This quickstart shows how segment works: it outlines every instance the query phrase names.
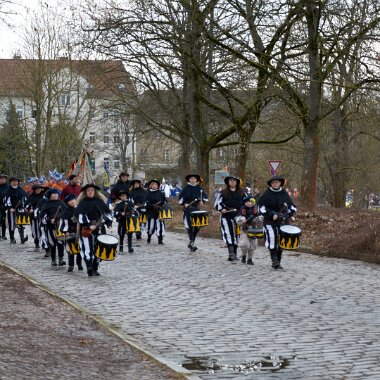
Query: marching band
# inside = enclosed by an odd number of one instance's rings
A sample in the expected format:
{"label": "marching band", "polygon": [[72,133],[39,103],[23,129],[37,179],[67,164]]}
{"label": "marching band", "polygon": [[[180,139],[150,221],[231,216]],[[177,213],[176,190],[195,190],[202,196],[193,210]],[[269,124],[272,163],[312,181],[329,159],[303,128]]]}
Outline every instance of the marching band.
{"label": "marching band", "polygon": [[[112,207],[108,207],[106,198],[101,192],[98,186],[90,183],[80,188],[79,178],[73,175],[69,177],[70,182],[63,191],[38,183],[32,184],[29,195],[21,188],[19,177],[10,177],[8,185],[6,174],[0,174],[0,198],[1,239],[6,241],[6,225],[8,225],[10,244],[16,244],[15,230],[18,229],[21,245],[29,239],[25,232],[25,224],[30,226],[36,252],[41,248],[45,250],[45,257],[51,257],[51,266],[66,266],[64,255],[66,250],[68,257],[68,272],[74,271],[74,261],[79,271],[83,271],[82,260],[85,264],[88,277],[99,276],[99,263],[104,260],[113,261],[119,251],[119,255],[125,252],[123,239],[127,238],[127,253],[134,253],[132,245],[134,233],[137,240],[141,240],[143,230],[147,236],[147,244],[151,243],[152,236],[156,234],[158,244],[162,244],[165,233],[165,220],[173,218],[173,210],[164,194],[160,189],[160,181],[156,179],[149,180],[146,190],[142,185],[142,181],[137,179],[129,181],[129,175],[123,171],[111,191]],[[230,175],[224,179],[226,187],[216,194],[214,209],[220,213],[220,232],[228,252],[227,260],[234,263],[238,261],[238,246],[241,251],[241,260],[243,264],[253,265],[253,255],[259,239],[264,237],[266,246],[269,250],[272,267],[276,270],[281,269],[282,251],[297,249],[300,241],[301,229],[289,223],[297,209],[284,188],[285,181],[284,177],[274,176],[267,181],[268,189],[257,199],[243,190],[240,178]],[[208,211],[200,209],[208,202],[208,196],[202,185],[202,177],[198,174],[192,173],[185,176],[186,184],[178,195],[178,203],[183,209],[183,223],[189,237],[188,248],[191,254],[198,249],[195,243],[199,231],[210,223]],[[107,232],[106,227],[110,228],[114,219],[118,222],[117,237]]]}

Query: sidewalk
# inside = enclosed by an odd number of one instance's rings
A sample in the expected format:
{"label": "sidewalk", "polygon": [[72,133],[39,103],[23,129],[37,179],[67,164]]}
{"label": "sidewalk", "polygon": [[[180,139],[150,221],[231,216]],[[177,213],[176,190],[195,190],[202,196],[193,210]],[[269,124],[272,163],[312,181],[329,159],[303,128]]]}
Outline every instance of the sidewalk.
{"label": "sidewalk", "polygon": [[81,272],[66,273],[66,269],[50,267],[49,259],[43,259],[43,253],[25,252],[25,247],[18,244],[11,252],[8,242],[0,242],[0,260],[26,274],[52,291],[78,305],[89,313],[103,319],[108,326],[160,360],[189,369],[203,379],[380,379],[378,360],[380,356],[380,285],[379,266],[361,262],[318,257],[311,255],[286,253],[283,261],[284,271],[274,271],[270,266],[268,255],[264,248],[259,248],[254,258],[255,266],[226,262],[227,253],[221,241],[210,239],[199,239],[197,252],[189,254],[184,234],[168,233],[164,240],[165,246],[157,245],[155,239],[149,246],[144,240],[135,247],[135,253],[118,256],[115,261],[101,263],[99,278],[89,278]]}

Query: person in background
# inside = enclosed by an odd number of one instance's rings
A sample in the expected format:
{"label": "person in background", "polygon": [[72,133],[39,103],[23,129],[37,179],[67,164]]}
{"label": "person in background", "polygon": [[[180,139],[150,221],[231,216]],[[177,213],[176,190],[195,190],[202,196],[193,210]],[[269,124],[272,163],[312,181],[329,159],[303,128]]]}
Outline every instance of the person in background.
{"label": "person in background", "polygon": [[160,186],[160,191],[164,194],[166,198],[169,198],[171,194],[170,184],[166,183],[165,179],[162,179],[162,182]]}
{"label": "person in background", "polygon": [[[133,200],[136,210],[140,213],[140,217],[142,212],[144,212],[146,217],[146,210],[144,210],[144,206],[146,194],[146,190],[144,188],[142,184],[142,180],[135,179],[131,181],[131,186],[130,195],[132,200]],[[140,227],[141,231],[144,231],[146,223],[142,222],[141,217],[140,220]],[[137,240],[141,240],[142,236],[142,232],[136,232],[136,238]]]}
{"label": "person in background", "polygon": [[128,192],[131,186],[131,183],[129,179],[129,175],[127,172],[123,171],[119,174],[119,178],[117,181],[111,189],[110,195],[111,197],[112,203],[114,203],[117,201],[119,192],[122,190],[127,190]]}
{"label": "person in background", "polygon": [[285,183],[285,178],[280,176],[275,176],[267,180],[268,188],[261,196],[258,201],[259,212],[264,218],[265,246],[269,249],[273,268],[277,270],[279,269],[283,269],[281,265],[282,255],[282,250],[279,246],[279,229],[285,220],[291,217],[297,210],[287,192],[283,187]]}
{"label": "person in background", "polygon": [[77,198],[79,196],[81,189],[80,181],[80,177],[74,174],[73,174],[68,177],[69,182],[63,189],[61,194],[60,195],[60,200],[64,200],[67,195],[72,194]]}
{"label": "person in background", "polygon": [[4,204],[4,196],[6,192],[9,188],[9,184],[7,182],[7,175],[3,174],[0,174],[0,211],[1,239],[3,240],[7,240],[6,233],[6,208]]}
{"label": "person in background", "polygon": [[23,225],[16,225],[16,214],[19,212],[24,212],[27,195],[23,188],[19,186],[20,184],[20,179],[14,176],[9,179],[10,185],[4,195],[4,205],[7,210],[7,221],[9,230],[10,240],[10,244],[16,244],[15,236],[14,236],[16,227],[18,228],[21,242],[22,245],[28,240],[28,236],[24,233],[25,229]]}
{"label": "person in background", "polygon": [[188,247],[192,253],[198,249],[195,245],[196,236],[200,230],[200,227],[193,227],[191,221],[191,213],[195,211],[199,211],[199,205],[202,205],[208,201],[208,196],[204,189],[200,186],[201,178],[199,174],[190,174],[185,177],[187,184],[179,195],[179,204],[183,206],[183,219],[184,225],[188,233],[189,241]]}
{"label": "person in background", "polygon": [[247,195],[240,186],[241,180],[235,176],[227,176],[224,180],[226,187],[219,193],[214,205],[215,210],[220,211],[220,225],[222,237],[228,249],[228,261],[233,261],[237,260],[237,251],[239,239],[237,232],[237,226],[235,220],[239,209],[241,208],[243,199]]}

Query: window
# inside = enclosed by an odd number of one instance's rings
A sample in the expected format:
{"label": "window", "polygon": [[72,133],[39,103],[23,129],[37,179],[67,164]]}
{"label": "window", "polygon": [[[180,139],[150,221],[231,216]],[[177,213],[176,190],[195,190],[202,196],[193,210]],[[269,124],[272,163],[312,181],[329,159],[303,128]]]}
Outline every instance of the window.
{"label": "window", "polygon": [[90,138],[89,137],[89,142],[92,144],[94,144],[96,140],[95,137],[95,132],[90,132],[89,136]]}
{"label": "window", "polygon": [[118,170],[120,168],[120,164],[119,160],[114,160],[114,169]]}
{"label": "window", "polygon": [[60,105],[62,106],[66,106],[70,104],[70,98],[69,94],[62,94],[60,97]]}
{"label": "window", "polygon": [[163,149],[163,158],[165,162],[169,161],[169,156],[170,150],[168,148],[164,148],[166,149]]}
{"label": "window", "polygon": [[35,119],[37,116],[37,110],[36,109],[32,109],[31,113],[31,117]]}
{"label": "window", "polygon": [[120,143],[120,139],[119,135],[114,135],[114,142],[115,144]]}
{"label": "window", "polygon": [[16,112],[19,118],[23,118],[24,116],[24,108],[21,106],[17,106],[16,108]]}
{"label": "window", "polygon": [[109,135],[108,134],[104,134],[103,141],[105,143],[109,143]]}
{"label": "window", "polygon": [[104,110],[103,113],[103,118],[108,118],[109,116],[109,111],[108,110]]}

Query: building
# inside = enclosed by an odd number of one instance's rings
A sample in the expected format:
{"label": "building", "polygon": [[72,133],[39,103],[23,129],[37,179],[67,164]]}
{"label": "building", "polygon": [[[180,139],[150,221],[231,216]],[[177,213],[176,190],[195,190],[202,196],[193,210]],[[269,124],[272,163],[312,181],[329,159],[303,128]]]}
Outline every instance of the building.
{"label": "building", "polygon": [[25,134],[30,150],[24,153],[30,155],[32,172],[27,174],[39,176],[54,168],[67,172],[71,161],[77,158],[84,143],[88,143],[94,152],[95,166],[95,176],[103,174],[104,164],[108,166],[113,177],[122,169],[128,170],[133,161],[135,139],[133,118],[126,108],[126,99],[135,95],[135,89],[130,77],[121,61],[75,60],[64,58],[53,60],[36,60],[14,57],[14,59],[0,59],[0,124],[4,125],[8,108],[13,105],[25,129]]}

